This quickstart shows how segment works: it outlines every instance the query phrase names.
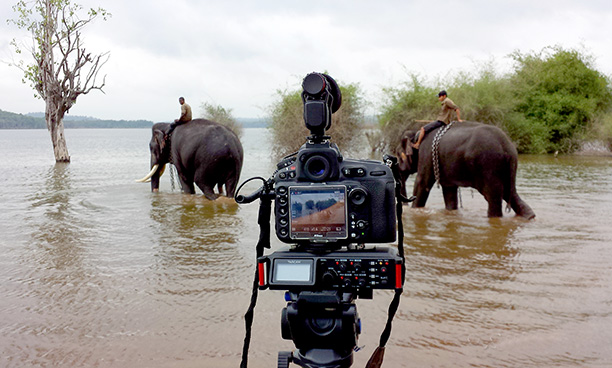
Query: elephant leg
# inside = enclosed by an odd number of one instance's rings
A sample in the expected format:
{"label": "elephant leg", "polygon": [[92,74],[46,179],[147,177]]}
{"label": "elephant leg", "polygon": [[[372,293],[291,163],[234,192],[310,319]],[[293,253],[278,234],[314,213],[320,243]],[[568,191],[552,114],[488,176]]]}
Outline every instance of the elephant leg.
{"label": "elephant leg", "polygon": [[407,176],[400,172],[400,194],[405,197],[407,198],[406,184]]}
{"label": "elephant leg", "polygon": [[514,192],[510,200],[510,206],[518,216],[521,216],[527,219],[533,219],[535,216],[535,214],[529,205],[520,198],[516,192]]}
{"label": "elephant leg", "polygon": [[413,203],[412,207],[424,207],[426,203],[432,187],[433,187],[433,180],[428,180],[424,175],[418,174],[414,185],[413,194],[416,198]]}
{"label": "elephant leg", "polygon": [[214,186],[199,186],[203,193],[206,198],[210,200],[215,200],[220,196],[214,192]]}
{"label": "elephant leg", "polygon": [[234,197],[238,181],[238,176],[234,175],[232,175],[226,180],[225,185],[226,193],[228,197]]}
{"label": "elephant leg", "polygon": [[200,178],[200,179],[196,180],[197,185],[203,193],[206,198],[210,200],[214,200],[218,198],[220,196],[214,192],[215,187],[217,186],[215,182],[211,183],[205,181]]}
{"label": "elephant leg", "polygon": [[195,189],[193,181],[194,180],[190,177],[186,176],[183,172],[185,169],[181,167],[179,168],[177,165],[178,176],[183,192],[189,194],[195,194]]}
{"label": "elephant leg", "polygon": [[458,187],[456,186],[443,186],[442,188],[445,205],[446,209],[449,210],[457,210],[458,208]]}
{"label": "elephant leg", "polygon": [[183,191],[184,192],[188,194],[195,194],[195,190],[194,183],[192,182],[188,182],[181,177],[180,180]]}
{"label": "elephant leg", "polygon": [[502,189],[494,185],[494,188],[490,188],[483,194],[488,203],[488,217],[503,217],[502,194]]}

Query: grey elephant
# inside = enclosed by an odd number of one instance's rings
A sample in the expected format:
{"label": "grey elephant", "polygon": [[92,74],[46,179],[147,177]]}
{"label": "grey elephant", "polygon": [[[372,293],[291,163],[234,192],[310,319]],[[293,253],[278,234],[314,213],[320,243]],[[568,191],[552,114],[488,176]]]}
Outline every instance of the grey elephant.
{"label": "grey elephant", "polygon": [[184,192],[191,194],[195,193],[194,183],[201,189],[206,198],[213,200],[219,197],[214,191],[216,185],[219,189],[219,193],[222,194],[224,185],[228,197],[233,197],[237,186],[243,163],[243,148],[239,139],[230,129],[220,124],[204,119],[196,119],[177,127],[166,140],[166,133],[171,125],[167,123],[155,123],[152,128],[152,137],[150,142],[151,162],[151,170],[149,174],[138,181],[144,182],[150,180],[152,192],[157,192],[159,188],[159,178],[163,173],[165,165],[170,162],[174,164],[177,170],[180,183]]}
{"label": "grey elephant", "polygon": [[[529,219],[536,217],[534,211],[518,195],[515,187],[518,157],[516,148],[504,132],[495,126],[472,122],[456,122],[439,138],[439,182],[442,189],[446,209],[453,210],[458,209],[458,187],[472,187],[479,191],[488,201],[488,217],[502,217],[502,199],[507,202],[517,215]],[[406,194],[405,181],[410,174],[417,173],[413,193],[416,198],[413,202],[413,207],[424,207],[430,192],[436,181],[432,156],[432,144],[439,130],[446,127],[442,127],[427,133],[418,150],[413,149],[410,144],[417,131],[407,131],[403,134],[400,145],[396,148],[401,176],[402,194]]]}

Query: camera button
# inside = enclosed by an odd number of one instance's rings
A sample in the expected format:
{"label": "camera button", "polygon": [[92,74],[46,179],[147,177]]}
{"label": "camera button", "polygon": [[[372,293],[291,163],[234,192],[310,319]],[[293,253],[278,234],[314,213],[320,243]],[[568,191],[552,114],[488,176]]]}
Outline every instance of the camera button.
{"label": "camera button", "polygon": [[286,178],[286,174],[284,173],[279,173],[279,177],[280,179],[284,179]]}
{"label": "camera button", "polygon": [[370,171],[370,176],[385,176],[386,174],[386,172],[384,171],[372,171],[371,173]]}

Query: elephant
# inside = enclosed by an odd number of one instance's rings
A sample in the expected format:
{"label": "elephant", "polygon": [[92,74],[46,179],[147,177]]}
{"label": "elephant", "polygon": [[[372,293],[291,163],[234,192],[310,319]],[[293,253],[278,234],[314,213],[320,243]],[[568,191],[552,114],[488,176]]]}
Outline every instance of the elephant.
{"label": "elephant", "polygon": [[241,171],[244,157],[243,148],[238,137],[227,127],[212,121],[204,119],[195,119],[185,124],[177,126],[170,136],[165,135],[171,125],[167,123],[157,123],[152,126],[152,137],[149,145],[151,154],[151,170],[149,174],[138,181],[143,182],[150,180],[152,192],[157,192],[159,188],[159,179],[163,172],[166,163],[173,163],[177,170],[180,183],[183,191],[190,194],[195,194],[194,183],[201,189],[206,198],[213,200],[219,197],[214,191],[214,187],[218,186],[220,195],[224,184],[227,197],[234,196]]}
{"label": "elephant", "polygon": [[[518,156],[515,146],[504,132],[496,126],[473,122],[454,122],[439,140],[439,181],[443,194],[446,209],[453,210],[458,209],[458,187],[472,187],[479,191],[488,202],[488,217],[502,217],[502,199],[507,202],[517,215],[531,220],[536,216],[528,204],[520,198],[515,188]],[[412,207],[424,207],[431,189],[436,181],[432,156],[434,138],[443,126],[432,131],[425,136],[418,150],[409,145],[418,131],[408,129],[402,136],[401,142],[397,149],[402,195],[406,195],[405,181],[410,174],[417,173],[413,191],[414,199]]]}

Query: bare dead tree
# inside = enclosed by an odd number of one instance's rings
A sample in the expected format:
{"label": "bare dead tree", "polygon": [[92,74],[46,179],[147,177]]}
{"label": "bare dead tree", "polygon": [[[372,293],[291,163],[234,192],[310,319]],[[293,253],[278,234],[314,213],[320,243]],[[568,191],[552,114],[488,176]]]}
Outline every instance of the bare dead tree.
{"label": "bare dead tree", "polygon": [[[102,8],[90,9],[82,19],[78,14],[83,12],[83,7],[68,0],[22,0],[12,7],[18,18],[7,21],[32,33],[32,46],[24,48],[30,52],[34,60],[32,64],[25,64],[23,60],[11,64],[21,69],[24,73],[23,82],[29,81],[37,96],[46,102],[45,114],[46,124],[51,136],[56,162],[70,162],[64,131],[63,117],[76,102],[78,96],[86,94],[93,90],[101,90],[105,85],[105,76],[99,85],[96,81],[101,68],[108,60],[109,52],[96,55],[87,52],[83,44],[81,31],[88,24],[100,16],[105,20],[112,15]],[[22,52],[22,48],[15,39],[11,42],[19,56]]]}

